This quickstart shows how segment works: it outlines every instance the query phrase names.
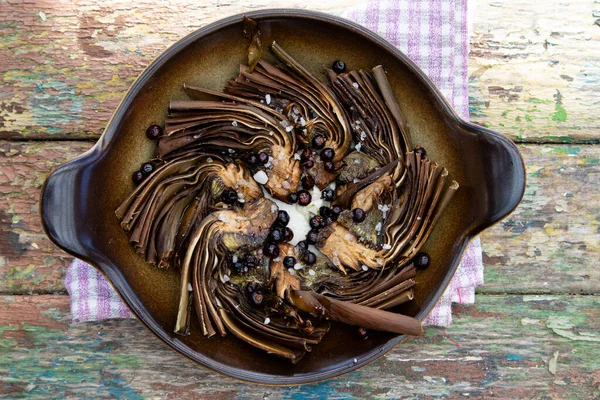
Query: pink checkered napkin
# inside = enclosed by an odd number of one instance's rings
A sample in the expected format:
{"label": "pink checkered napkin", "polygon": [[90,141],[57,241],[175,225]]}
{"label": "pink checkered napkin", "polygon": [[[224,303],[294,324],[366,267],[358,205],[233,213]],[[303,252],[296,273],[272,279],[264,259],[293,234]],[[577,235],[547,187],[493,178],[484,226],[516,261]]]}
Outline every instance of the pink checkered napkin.
{"label": "pink checkered napkin", "polygon": [[[410,57],[431,79],[451,103],[461,117],[468,119],[469,115],[468,102],[468,50],[469,10],[471,5],[469,0],[374,0],[360,4],[344,13],[345,17],[358,23],[379,34]],[[452,303],[465,304],[474,304],[476,286],[483,284],[483,273],[482,252],[479,238],[476,238],[469,247],[450,284],[436,306],[425,321],[427,325],[447,326],[452,323]]]}
{"label": "pink checkered napkin", "polygon": [[[468,93],[467,70],[468,42],[468,0],[372,0],[345,11],[344,16],[379,34],[406,54],[425,71],[463,118],[468,118]],[[92,267],[79,260],[75,260],[68,268],[65,284],[71,297],[71,311],[73,320],[80,322],[116,318],[133,317],[101,274]],[[424,323],[431,325],[448,326],[452,321],[451,303],[472,304],[475,298],[475,287],[483,283],[483,268],[479,238],[476,238],[471,244],[447,289]]]}

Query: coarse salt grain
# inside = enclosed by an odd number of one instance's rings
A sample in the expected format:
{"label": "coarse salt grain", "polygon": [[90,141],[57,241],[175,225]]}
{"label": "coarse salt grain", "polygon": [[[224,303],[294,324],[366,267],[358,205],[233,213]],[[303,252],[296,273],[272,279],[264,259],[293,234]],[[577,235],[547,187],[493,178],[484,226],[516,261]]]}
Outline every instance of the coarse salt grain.
{"label": "coarse salt grain", "polygon": [[255,173],[253,177],[254,177],[255,181],[260,184],[266,184],[268,181],[268,177],[266,173],[264,171],[260,170],[259,171]]}
{"label": "coarse salt grain", "polygon": [[279,257],[275,258],[271,261],[277,262],[281,261],[281,258]]}
{"label": "coarse salt grain", "polygon": [[382,259],[378,259],[377,262],[379,265],[383,265],[384,263]]}
{"label": "coarse salt grain", "polygon": [[382,227],[381,221],[380,223],[379,221],[375,227],[375,229],[377,232],[381,231]]}
{"label": "coarse salt grain", "polygon": [[353,238],[352,234],[348,233],[346,234],[345,235],[345,240],[351,240]]}
{"label": "coarse salt grain", "polygon": [[293,128],[292,126],[288,126],[285,128],[286,132],[291,132]]}
{"label": "coarse salt grain", "polygon": [[193,286],[192,288],[191,282],[190,284],[189,282],[187,287],[189,292],[193,291]]}
{"label": "coarse salt grain", "polygon": [[359,165],[361,164],[361,160],[359,158],[355,158],[357,159],[354,159],[354,164]]}
{"label": "coarse salt grain", "polygon": [[211,157],[207,157],[206,160],[206,162],[211,163],[213,162],[213,159]]}
{"label": "coarse salt grain", "polygon": [[290,189],[291,186],[289,182],[287,181],[283,181],[282,183],[282,187],[285,189]]}
{"label": "coarse salt grain", "polygon": [[238,262],[238,256],[234,254],[232,257],[232,262],[234,263]]}
{"label": "coarse salt grain", "polygon": [[230,148],[229,147],[228,152],[231,154],[235,153],[235,150]]}
{"label": "coarse salt grain", "polygon": [[362,146],[361,142],[360,144],[359,142],[357,145],[356,143],[355,149],[358,151],[360,151]]}
{"label": "coarse salt grain", "polygon": [[228,282],[230,281],[230,277],[227,275],[223,275],[223,280],[224,282]]}
{"label": "coarse salt grain", "polygon": [[271,102],[271,98],[270,94],[266,94],[265,97],[266,104],[269,105]]}
{"label": "coarse salt grain", "polygon": [[304,268],[302,264],[298,263],[297,263],[293,266],[294,270],[300,270]]}
{"label": "coarse salt grain", "polygon": [[272,204],[271,207],[271,213],[274,213],[278,211],[278,208],[276,204]]}
{"label": "coarse salt grain", "polygon": [[359,179],[358,178],[354,178],[353,181],[353,183],[355,183],[359,182]]}
{"label": "coarse salt grain", "polygon": [[294,159],[299,160],[301,160],[301,158],[300,154],[296,153],[294,155]]}
{"label": "coarse salt grain", "polygon": [[363,271],[368,271],[368,267],[366,265],[362,265],[361,267]]}
{"label": "coarse salt grain", "polygon": [[308,273],[310,274],[308,275],[314,276],[316,274],[314,270],[313,269],[309,269]]}
{"label": "coarse salt grain", "polygon": [[421,220],[421,217],[419,217],[415,218],[419,221]]}
{"label": "coarse salt grain", "polygon": [[306,124],[307,124],[305,119],[303,118],[305,117],[301,117],[300,120],[300,125],[302,126],[306,126]]}
{"label": "coarse salt grain", "polygon": [[267,325],[270,323],[270,318],[268,317],[266,317],[264,321],[264,324]]}
{"label": "coarse salt grain", "polygon": [[232,126],[237,126],[238,125],[237,121],[232,121],[231,125],[232,123]]}
{"label": "coarse salt grain", "polygon": [[228,217],[224,214],[219,214],[218,219],[220,221],[225,223],[229,222],[229,221]]}
{"label": "coarse salt grain", "polygon": [[291,275],[295,275],[296,273],[294,269],[293,268],[289,268],[288,271],[290,274]]}
{"label": "coarse salt grain", "polygon": [[354,88],[358,89],[359,87],[358,83],[354,82],[353,85]]}
{"label": "coarse salt grain", "polygon": [[389,244],[383,244],[382,248],[387,250],[392,248],[393,247]]}
{"label": "coarse salt grain", "polygon": [[360,136],[360,140],[363,141],[366,139],[366,134],[365,132],[361,132]]}

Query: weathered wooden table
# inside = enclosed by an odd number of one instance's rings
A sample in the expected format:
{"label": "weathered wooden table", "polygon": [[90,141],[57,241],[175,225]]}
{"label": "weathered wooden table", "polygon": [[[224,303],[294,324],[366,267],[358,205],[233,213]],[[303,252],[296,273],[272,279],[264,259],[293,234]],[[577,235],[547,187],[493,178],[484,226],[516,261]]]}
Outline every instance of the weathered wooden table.
{"label": "weathered wooden table", "polygon": [[71,324],[63,277],[71,257],[57,249],[43,234],[38,215],[39,188],[50,170],[91,147],[136,75],[161,51],[189,32],[226,15],[262,7],[305,7],[338,14],[357,0],[191,1],[113,1],[100,4],[90,0],[61,1],[0,1],[0,140],[0,395],[49,397],[298,398],[318,397],[413,398],[451,397],[546,398],[600,398],[600,119],[600,0],[479,1],[471,43],[470,70],[471,116],[474,121],[500,131],[517,142],[527,164],[528,184],[523,202],[512,215],[483,235],[486,285],[478,289],[475,306],[455,308],[454,324],[446,329],[428,328],[425,339],[408,341],[372,365],[337,379],[311,385],[284,388],[255,386],[224,378],[182,359],[134,320]]}

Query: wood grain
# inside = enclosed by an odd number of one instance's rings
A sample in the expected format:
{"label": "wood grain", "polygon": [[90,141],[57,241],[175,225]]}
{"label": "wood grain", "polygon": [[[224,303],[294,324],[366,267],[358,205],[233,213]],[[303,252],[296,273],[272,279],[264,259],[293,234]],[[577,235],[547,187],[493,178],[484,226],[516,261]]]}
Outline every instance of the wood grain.
{"label": "wood grain", "polygon": [[[600,214],[600,187],[591,183],[600,181],[600,147],[587,145],[519,145],[527,166],[527,189],[522,203],[511,216],[484,233],[482,240],[484,252],[485,276],[486,284],[478,290],[482,293],[585,293],[600,294],[600,271],[596,266],[600,256],[599,218]],[[49,170],[90,148],[92,143],[80,142],[0,142],[0,194],[0,224],[0,293],[43,293],[64,291],[62,280],[70,258],[52,244],[42,231],[38,213],[39,190]]]}
{"label": "wood grain", "polygon": [[[313,0],[210,2],[179,1],[176,6],[168,3],[116,1],[101,5],[84,0],[65,3],[41,2],[0,2],[0,74],[4,82],[4,92],[0,100],[0,138],[75,138],[99,136],[120,100],[140,72],[161,52],[180,38],[198,28],[224,16],[264,7],[298,7],[338,14],[359,0],[319,2]],[[593,23],[594,0],[531,2],[523,0],[500,2],[480,2],[472,38],[470,61],[470,103],[472,118],[475,122],[493,128],[520,142],[599,142],[600,126],[596,117],[596,107],[600,98],[597,81],[600,73],[600,29]],[[503,15],[511,15],[511,24],[504,23]]]}
{"label": "wood grain", "polygon": [[[174,398],[229,399],[237,396],[250,399],[307,398],[435,398],[523,398],[588,399],[600,396],[600,361],[596,355],[600,340],[600,296],[513,296],[479,295],[475,306],[457,308],[453,326],[446,329],[428,327],[425,339],[411,339],[369,366],[335,379],[311,385],[287,387],[269,387],[250,385],[219,376],[182,358],[166,347],[135,320],[118,320],[79,324],[71,324],[68,312],[68,296],[0,296],[0,394],[15,396],[25,395],[41,398],[98,396],[124,398]],[[550,372],[549,362],[557,354],[555,373]]]}
{"label": "wood grain", "polygon": [[66,268],[72,258],[54,245],[43,232],[39,214],[39,199],[41,186],[50,171],[65,162],[74,158],[89,149],[93,144],[84,142],[10,142],[2,141],[0,147],[0,292],[19,293],[64,291],[63,279]]}
{"label": "wood grain", "polygon": [[0,138],[93,138],[98,137],[130,85],[146,66],[165,49],[181,38],[199,28],[226,16],[266,7],[309,8],[338,15],[359,0],[308,1],[302,0],[244,0],[228,2],[218,1],[197,1],[159,2],[147,0],[132,2],[123,0],[100,3],[90,0],[63,2],[43,0],[34,2],[0,1],[0,76],[3,82],[3,92],[0,96]]}
{"label": "wood grain", "polygon": [[472,120],[503,133],[520,142],[558,142],[573,143],[577,142],[600,143],[600,121],[597,117],[597,106],[600,101],[600,28],[597,24],[598,2],[593,0],[550,0],[541,2],[522,0],[505,1],[478,1],[469,59],[470,83],[470,111]]}

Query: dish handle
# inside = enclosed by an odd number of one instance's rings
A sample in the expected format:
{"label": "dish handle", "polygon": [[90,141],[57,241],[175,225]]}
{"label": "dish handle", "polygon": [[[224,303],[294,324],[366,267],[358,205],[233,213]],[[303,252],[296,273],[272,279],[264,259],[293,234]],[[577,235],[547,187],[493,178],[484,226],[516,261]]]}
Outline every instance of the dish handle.
{"label": "dish handle", "polygon": [[83,186],[87,184],[86,175],[86,170],[90,165],[96,148],[94,147],[81,156],[55,169],[47,178],[41,190],[40,203],[40,214],[43,227],[48,237],[59,247],[69,253],[80,258],[86,259],[87,248],[82,243],[89,243],[90,235],[85,229],[86,216],[84,214],[86,201]]}

